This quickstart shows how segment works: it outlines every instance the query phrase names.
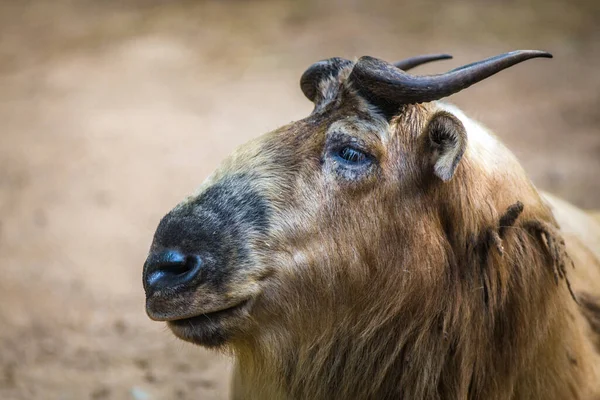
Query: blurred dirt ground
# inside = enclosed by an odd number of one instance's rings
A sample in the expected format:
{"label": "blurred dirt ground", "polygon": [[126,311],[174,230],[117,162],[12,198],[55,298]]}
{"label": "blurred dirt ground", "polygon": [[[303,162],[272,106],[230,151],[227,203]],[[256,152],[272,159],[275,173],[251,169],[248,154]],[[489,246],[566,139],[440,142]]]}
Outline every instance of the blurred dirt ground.
{"label": "blurred dirt ground", "polygon": [[539,48],[554,52],[555,60],[530,60],[450,99],[493,129],[514,150],[537,185],[562,196],[585,208],[600,208],[600,2],[556,0],[516,1],[333,1],[73,1],[0,1],[0,399],[226,399],[229,384],[228,359],[177,341],[163,326],[146,318],[140,272],[155,227],[160,217],[195,187],[236,146],[261,133],[308,114],[312,107],[298,89],[299,76],[312,62],[333,56],[356,57],[367,54],[390,60],[421,53],[450,52],[456,59],[422,68],[423,73],[439,72],[514,48]]}

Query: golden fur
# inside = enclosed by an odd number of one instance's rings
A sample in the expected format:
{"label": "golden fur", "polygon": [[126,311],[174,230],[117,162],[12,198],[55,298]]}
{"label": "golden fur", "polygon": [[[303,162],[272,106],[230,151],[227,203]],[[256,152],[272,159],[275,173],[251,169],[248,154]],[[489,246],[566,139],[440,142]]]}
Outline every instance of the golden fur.
{"label": "golden fur", "polygon": [[[202,187],[199,193],[229,174],[252,173],[254,187],[267,198],[272,210],[269,234],[252,242],[257,266],[229,286],[232,293],[251,286],[261,292],[253,301],[247,323],[235,330],[226,347],[236,356],[234,399],[600,399],[600,227],[573,206],[537,192],[513,155],[495,137],[454,107],[439,103],[406,106],[388,123],[347,87],[306,119],[293,123],[252,142],[235,152]],[[465,151],[452,153],[461,160],[445,182],[434,175],[427,133],[430,120],[444,112],[464,126]],[[323,150],[338,134],[352,137],[379,159],[378,165],[362,179],[341,178]]]}

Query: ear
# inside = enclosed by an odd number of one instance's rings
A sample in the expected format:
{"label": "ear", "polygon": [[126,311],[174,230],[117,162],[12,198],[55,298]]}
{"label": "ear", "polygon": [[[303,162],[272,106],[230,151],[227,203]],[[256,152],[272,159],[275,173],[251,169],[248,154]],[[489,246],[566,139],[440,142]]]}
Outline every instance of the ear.
{"label": "ear", "polygon": [[427,150],[429,154],[429,158],[434,174],[444,181],[449,181],[453,176],[466,148],[467,140],[466,130],[460,120],[453,115],[445,111],[441,111],[436,113],[428,123],[425,132],[427,140]]}

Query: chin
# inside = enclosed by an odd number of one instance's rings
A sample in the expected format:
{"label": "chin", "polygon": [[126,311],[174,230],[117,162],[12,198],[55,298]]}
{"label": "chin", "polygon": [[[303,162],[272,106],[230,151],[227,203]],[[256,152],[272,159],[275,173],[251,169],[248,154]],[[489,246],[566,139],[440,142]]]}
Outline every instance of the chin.
{"label": "chin", "polygon": [[207,316],[200,316],[182,320],[170,321],[166,323],[176,337],[185,341],[208,348],[220,348],[226,345],[232,335],[218,322],[209,320]]}
{"label": "chin", "polygon": [[236,335],[240,333],[249,322],[248,310],[249,306],[248,301],[231,308],[215,312],[197,315],[193,317],[168,321],[167,324],[175,336],[185,341],[211,349],[225,347]]}

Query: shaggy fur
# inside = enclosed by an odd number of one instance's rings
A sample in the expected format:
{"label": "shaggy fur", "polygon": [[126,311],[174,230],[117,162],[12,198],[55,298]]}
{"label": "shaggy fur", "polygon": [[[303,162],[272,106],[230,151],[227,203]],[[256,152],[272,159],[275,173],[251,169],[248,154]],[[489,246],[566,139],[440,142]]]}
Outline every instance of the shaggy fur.
{"label": "shaggy fur", "polygon": [[[597,399],[600,394],[600,327],[599,286],[579,277],[599,277],[600,261],[582,240],[576,223],[565,242],[552,210],[565,210],[560,220],[567,220],[576,213],[557,203],[547,203],[526,176],[516,159],[496,138],[457,109],[439,102],[405,106],[389,121],[345,84],[346,70],[333,81],[329,78],[321,87],[326,103],[319,105],[311,116],[265,135],[235,152],[186,204],[190,204],[208,188],[234,174],[253,174],[252,187],[268,200],[271,218],[267,232],[249,240],[255,266],[240,270],[226,295],[235,295],[248,286],[258,287],[243,323],[229,329],[226,349],[236,356],[234,399]],[[331,154],[348,143],[366,150],[377,162],[360,170],[343,167]],[[450,129],[449,141],[433,140],[431,129]],[[600,238],[600,227],[590,227]]]}
{"label": "shaggy fur", "polygon": [[[289,250],[290,275],[283,277],[276,290],[264,292],[264,305],[285,298],[284,303],[268,309],[253,336],[233,346],[238,357],[241,398],[271,398],[444,399],[589,398],[597,381],[592,371],[598,360],[579,330],[585,321],[577,315],[576,305],[569,292],[565,246],[550,210],[544,205],[535,189],[508,158],[503,166],[516,175],[505,180],[483,171],[476,157],[466,156],[448,185],[409,163],[419,164],[421,132],[435,106],[410,106],[391,126],[390,146],[399,147],[391,162],[403,157],[407,160],[394,171],[396,176],[412,172],[412,177],[395,178],[381,171],[376,185],[352,198],[330,198],[311,220],[317,229]],[[312,208],[305,203],[286,210],[294,214]],[[303,186],[316,191],[324,184],[306,182]]]}

